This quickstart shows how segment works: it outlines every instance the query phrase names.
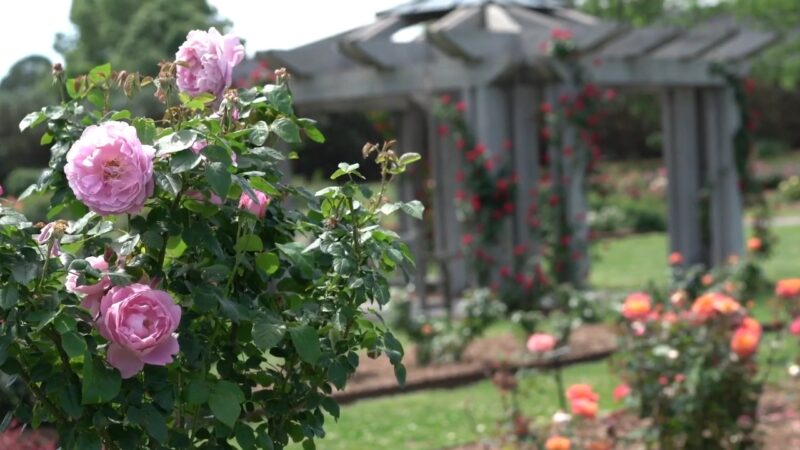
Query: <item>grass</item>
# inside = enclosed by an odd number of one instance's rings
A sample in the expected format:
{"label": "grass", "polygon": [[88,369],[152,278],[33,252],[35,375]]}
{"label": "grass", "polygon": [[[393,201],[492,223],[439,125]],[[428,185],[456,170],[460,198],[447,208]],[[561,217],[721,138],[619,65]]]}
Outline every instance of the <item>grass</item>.
{"label": "grass", "polygon": [[[667,254],[667,237],[665,233],[651,233],[622,238],[605,240],[595,244],[594,252],[598,259],[593,264],[590,280],[592,287],[603,290],[627,290],[644,288],[650,281],[664,286],[668,275]],[[766,276],[772,280],[800,276],[800,226],[774,227],[778,240],[773,256],[763,265]]]}

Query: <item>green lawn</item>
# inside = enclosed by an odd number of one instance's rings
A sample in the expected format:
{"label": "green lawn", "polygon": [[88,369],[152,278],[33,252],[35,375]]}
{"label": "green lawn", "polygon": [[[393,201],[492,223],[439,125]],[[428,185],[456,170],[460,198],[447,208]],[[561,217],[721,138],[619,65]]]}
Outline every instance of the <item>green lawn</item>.
{"label": "green lawn", "polygon": [[[668,275],[667,252],[667,238],[665,233],[651,233],[622,238],[604,240],[595,244],[594,253],[598,258],[593,262],[590,281],[594,288],[604,290],[637,289],[645,287],[651,281],[664,286]],[[774,227],[778,240],[773,256],[764,264],[765,275],[772,280],[800,276],[800,226]]]}

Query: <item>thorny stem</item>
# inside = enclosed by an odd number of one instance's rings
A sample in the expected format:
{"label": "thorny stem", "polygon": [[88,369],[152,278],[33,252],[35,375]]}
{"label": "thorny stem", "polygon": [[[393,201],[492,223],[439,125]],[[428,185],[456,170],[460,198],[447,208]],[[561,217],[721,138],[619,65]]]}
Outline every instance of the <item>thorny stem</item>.
{"label": "thorny stem", "polygon": [[[163,243],[158,256],[158,260],[156,268],[158,275],[162,276],[164,272],[163,273],[163,268],[168,242],[168,234],[166,231],[162,236]],[[170,211],[176,210],[182,198],[184,191],[183,189],[178,192],[175,199],[172,203],[170,207]]]}

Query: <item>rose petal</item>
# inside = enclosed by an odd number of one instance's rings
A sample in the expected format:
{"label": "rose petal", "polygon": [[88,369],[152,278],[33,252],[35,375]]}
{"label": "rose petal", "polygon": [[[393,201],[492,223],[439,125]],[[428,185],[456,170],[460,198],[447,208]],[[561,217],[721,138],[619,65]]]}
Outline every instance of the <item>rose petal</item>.
{"label": "rose petal", "polygon": [[175,336],[170,336],[148,353],[140,357],[142,361],[147,364],[163,366],[172,362],[173,360],[173,356],[179,352],[179,344]]}
{"label": "rose petal", "polygon": [[142,370],[144,366],[144,362],[134,353],[115,343],[110,343],[107,350],[107,360],[111,365],[119,370],[122,378],[125,379],[132,377]]}

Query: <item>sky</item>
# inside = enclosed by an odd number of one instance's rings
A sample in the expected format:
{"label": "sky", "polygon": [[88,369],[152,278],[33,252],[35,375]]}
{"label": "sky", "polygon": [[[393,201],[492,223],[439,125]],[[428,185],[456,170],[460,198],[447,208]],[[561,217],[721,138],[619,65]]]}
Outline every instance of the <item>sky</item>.
{"label": "sky", "polygon": [[[272,49],[289,49],[349,29],[370,23],[374,20],[375,13],[405,2],[401,0],[208,0],[217,9],[220,15],[233,22],[232,32],[246,40],[246,49],[249,55],[261,50]],[[0,78],[4,76],[15,62],[28,55],[37,54],[45,56],[55,62],[62,62],[62,58],[53,48],[56,32],[72,34],[76,31],[69,20],[70,0],[31,0],[14,3],[14,7],[5,9],[3,25],[0,29],[0,42],[5,43],[0,51]]]}

